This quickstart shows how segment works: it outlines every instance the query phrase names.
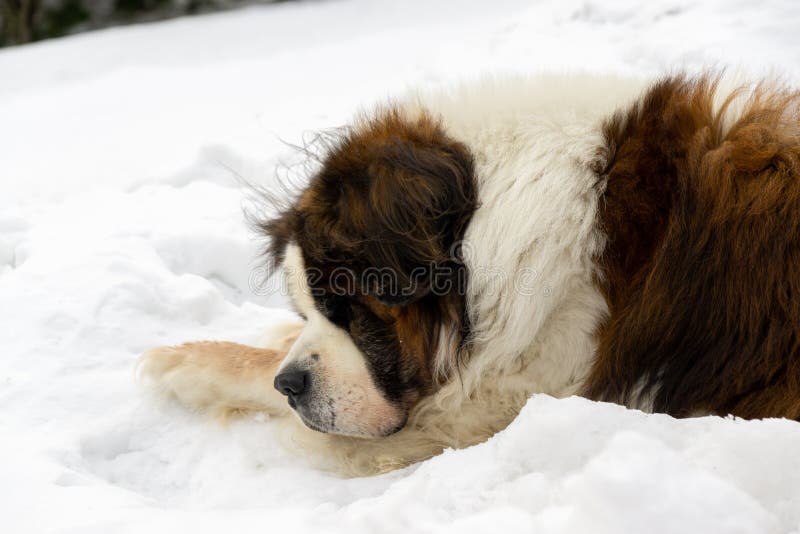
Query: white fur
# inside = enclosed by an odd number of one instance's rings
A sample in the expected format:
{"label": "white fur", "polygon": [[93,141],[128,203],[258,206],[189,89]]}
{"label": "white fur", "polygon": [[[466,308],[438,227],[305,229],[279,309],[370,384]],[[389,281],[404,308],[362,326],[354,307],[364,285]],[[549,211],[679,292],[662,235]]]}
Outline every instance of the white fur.
{"label": "white fur", "polygon": [[[278,373],[290,366],[297,366],[311,372],[313,385],[311,401],[308,406],[298,406],[296,413],[311,425],[327,431],[356,436],[384,434],[394,429],[404,422],[405,414],[386,399],[375,384],[369,372],[365,358],[346,332],[329,321],[316,307],[308,284],[307,275],[301,251],[296,244],[288,244],[285,255],[284,270],[290,295],[296,307],[306,318],[305,327],[280,366]],[[326,423],[327,418],[334,422]]]}
{"label": "white fur", "polygon": [[476,158],[480,205],[467,230],[463,249],[470,275],[467,300],[476,343],[466,371],[460,376],[461,394],[466,397],[489,380],[518,383],[525,397],[538,392],[564,397],[575,392],[586,374],[594,352],[594,330],[607,313],[606,304],[595,284],[595,258],[603,251],[604,237],[597,225],[597,203],[604,186],[590,169],[603,142],[600,129],[602,120],[632,100],[642,88],[640,82],[576,76],[484,81],[451,92],[413,96],[405,107],[411,114],[424,110],[440,118],[449,135],[467,145]]}
{"label": "white fur", "polygon": [[[465,370],[415,407],[405,428],[391,437],[353,442],[329,436],[325,439],[327,456],[337,459],[338,469],[357,474],[371,473],[422,459],[446,447],[461,447],[484,440],[511,422],[531,394],[540,393],[561,397],[576,393],[586,377],[596,349],[595,334],[598,325],[608,314],[606,303],[596,286],[597,268],[594,260],[602,253],[606,241],[597,220],[597,204],[605,186],[592,171],[602,144],[601,122],[619,108],[629,105],[642,89],[640,82],[588,77],[546,77],[529,80],[492,80],[464,86],[451,92],[414,95],[399,104],[410,119],[422,112],[440,118],[449,136],[465,144],[475,156],[480,206],[467,229],[463,249],[470,276],[467,301],[475,342]],[[443,343],[436,357],[440,368],[452,367],[452,349]]]}

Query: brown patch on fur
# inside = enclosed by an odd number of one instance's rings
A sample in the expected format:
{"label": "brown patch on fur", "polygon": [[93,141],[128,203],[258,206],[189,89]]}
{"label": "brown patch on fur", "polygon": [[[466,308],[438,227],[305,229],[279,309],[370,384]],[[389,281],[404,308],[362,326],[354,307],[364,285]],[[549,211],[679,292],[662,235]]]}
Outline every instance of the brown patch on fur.
{"label": "brown patch on fur", "polygon": [[368,308],[372,314],[385,324],[392,325],[395,334],[400,355],[400,360],[405,368],[403,374],[415,374],[418,386],[415,399],[430,390],[434,382],[429,359],[435,338],[432,334],[430,326],[438,321],[435,317],[428,316],[429,310],[417,303],[404,306],[388,305],[369,295],[357,295],[356,300]]}
{"label": "brown patch on fur", "polygon": [[[643,398],[652,398],[654,410],[684,417],[703,411],[752,418],[776,416],[800,419],[800,134],[799,94],[766,85],[755,88],[750,96],[735,93],[715,109],[716,78],[670,77],[654,85],[636,105],[605,123],[607,167],[601,172],[608,183],[600,209],[601,222],[610,241],[600,261],[611,318],[601,329],[597,360],[584,393],[592,398],[632,404]],[[725,124],[726,109],[748,100],[731,124]]]}
{"label": "brown patch on fur", "polygon": [[386,109],[344,133],[322,160],[322,165],[293,207],[259,226],[270,239],[270,254],[280,260],[289,241],[300,246],[306,267],[315,274],[307,276],[319,309],[335,324],[347,330],[360,350],[367,356],[374,379],[389,399],[404,403],[417,398],[446,377],[434,376],[433,361],[443,324],[459,334],[459,343],[464,344],[469,332],[464,300],[465,268],[453,252],[478,204],[472,156],[465,146],[447,137],[439,122],[423,112],[411,118],[394,109]]}

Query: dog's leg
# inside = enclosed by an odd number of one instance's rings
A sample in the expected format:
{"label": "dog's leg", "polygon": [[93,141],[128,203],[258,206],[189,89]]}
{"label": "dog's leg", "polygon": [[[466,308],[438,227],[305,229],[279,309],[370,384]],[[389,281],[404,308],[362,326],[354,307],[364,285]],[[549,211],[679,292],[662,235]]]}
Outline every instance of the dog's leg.
{"label": "dog's leg", "polygon": [[[197,342],[153,349],[142,355],[139,367],[140,376],[163,394],[174,398],[187,408],[224,417],[250,411],[263,411],[274,417],[291,414],[286,398],[274,389],[273,382],[278,367],[302,328],[301,324],[287,324],[272,328],[262,344],[268,348],[258,348],[227,342]],[[457,407],[447,405],[439,406],[440,402],[432,398],[417,406],[407,427],[390,436],[366,439],[325,434],[309,429],[295,416],[281,418],[279,434],[288,449],[297,452],[319,467],[346,476],[366,476],[401,468],[431,457],[448,447],[459,448],[483,441],[506,425],[517,411],[500,416],[504,409],[463,402]]]}
{"label": "dog's leg", "polygon": [[[204,341],[152,349],[142,356],[139,366],[139,375],[162,395],[174,398],[187,409],[210,414],[223,419],[249,412],[261,411],[273,416],[289,415],[291,411],[285,397],[274,389],[273,382],[277,369],[286,352],[269,348],[257,348],[229,342]],[[413,428],[407,428],[390,437],[369,439],[352,438],[322,433],[306,428],[296,416],[283,417],[278,436],[287,448],[304,456],[312,465],[347,476],[366,476],[401,468],[439,453],[448,443]]]}
{"label": "dog's leg", "polygon": [[290,327],[281,328],[277,335],[268,341],[269,348],[259,348],[228,342],[208,341],[187,343],[176,346],[158,347],[147,352],[141,358],[138,369],[140,377],[155,388],[160,393],[174,398],[190,410],[205,412],[224,417],[241,412],[254,411],[263,411],[271,415],[285,415],[289,410],[285,397],[274,389],[273,382],[278,367],[292,343],[299,333],[301,324]]}

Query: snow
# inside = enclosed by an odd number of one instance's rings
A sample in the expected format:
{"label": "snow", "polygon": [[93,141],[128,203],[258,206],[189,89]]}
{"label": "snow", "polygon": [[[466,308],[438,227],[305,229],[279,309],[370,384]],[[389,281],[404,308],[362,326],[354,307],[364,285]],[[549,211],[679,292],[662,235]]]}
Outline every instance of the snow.
{"label": "snow", "polygon": [[280,446],[276,428],[261,416],[220,425],[147,397],[133,381],[133,365],[140,352],[155,345],[214,338],[254,343],[267,325],[288,315],[283,295],[258,289],[258,246],[243,222],[241,179],[268,184],[292,152],[282,141],[298,143],[306,132],[342,124],[360,107],[415,85],[435,85],[488,73],[578,70],[652,76],[674,68],[729,65],[755,75],[778,71],[794,82],[800,79],[800,7],[795,0],[686,2],[580,1],[335,0],[281,4],[96,32],[0,51],[0,511],[4,532],[313,532],[655,532],[751,533],[800,532],[800,424],[780,420],[746,421],[708,417],[681,421],[576,398],[560,400],[535,395],[514,423],[486,443],[378,477],[346,480],[315,470]]}

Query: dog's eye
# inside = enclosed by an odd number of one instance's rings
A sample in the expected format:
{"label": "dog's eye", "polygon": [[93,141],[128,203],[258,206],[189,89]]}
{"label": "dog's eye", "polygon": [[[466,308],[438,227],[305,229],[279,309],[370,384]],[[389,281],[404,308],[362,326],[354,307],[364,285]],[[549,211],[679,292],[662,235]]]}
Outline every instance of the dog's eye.
{"label": "dog's eye", "polygon": [[328,294],[320,299],[320,304],[321,312],[333,323],[343,328],[347,327],[349,323],[351,314],[350,304],[347,298],[339,295]]}

